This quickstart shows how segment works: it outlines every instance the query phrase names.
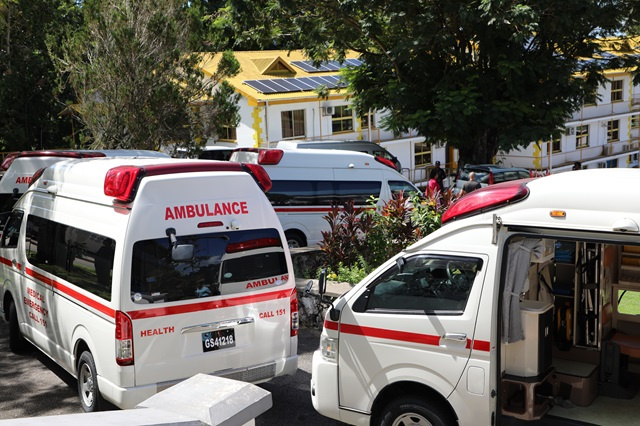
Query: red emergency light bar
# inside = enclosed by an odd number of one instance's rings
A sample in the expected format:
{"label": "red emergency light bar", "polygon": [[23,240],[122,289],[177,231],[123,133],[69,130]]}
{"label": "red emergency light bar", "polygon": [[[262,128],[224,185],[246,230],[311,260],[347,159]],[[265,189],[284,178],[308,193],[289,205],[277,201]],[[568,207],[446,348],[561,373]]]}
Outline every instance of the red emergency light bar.
{"label": "red emergency light bar", "polygon": [[104,187],[104,194],[110,197],[114,197],[117,201],[125,203],[131,202],[135,197],[141,179],[148,176],[154,176],[170,174],[202,172],[217,171],[228,171],[245,172],[251,175],[263,191],[266,192],[272,187],[272,183],[268,175],[261,166],[253,164],[238,163],[230,162],[217,162],[201,161],[203,162],[169,164],[171,163],[142,166],[121,166],[110,169],[105,176]]}
{"label": "red emergency light bar", "polygon": [[375,156],[375,160],[395,170],[396,170],[396,167],[394,163],[390,160],[386,158],[379,156]]}
{"label": "red emergency light bar", "polygon": [[520,201],[526,198],[530,192],[526,184],[532,179],[524,179],[488,186],[472,192],[464,196],[457,201],[446,211],[442,217],[442,224],[452,220],[467,217]]}
{"label": "red emergency light bar", "polygon": [[261,238],[235,243],[231,243],[227,245],[226,250],[227,253],[232,253],[249,250],[268,247],[282,247],[281,239],[275,238]]}
{"label": "red emergency light bar", "polygon": [[75,159],[82,158],[107,157],[103,152],[90,152],[84,151],[80,152],[72,151],[24,151],[12,154],[6,157],[1,166],[3,170],[7,170],[15,159],[27,157],[56,157],[77,158]]}

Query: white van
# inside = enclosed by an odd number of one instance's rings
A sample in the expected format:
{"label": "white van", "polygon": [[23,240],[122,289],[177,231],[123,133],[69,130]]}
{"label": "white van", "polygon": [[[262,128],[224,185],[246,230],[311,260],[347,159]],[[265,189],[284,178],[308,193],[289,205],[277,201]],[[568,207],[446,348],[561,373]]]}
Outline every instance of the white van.
{"label": "white van", "polygon": [[344,150],[366,153],[391,162],[396,170],[401,173],[402,169],[400,160],[379,144],[371,141],[361,140],[311,140],[307,141],[293,140],[285,140],[277,143],[275,147],[281,149],[321,149]]}
{"label": "white van", "polygon": [[144,157],[170,158],[169,154],[147,150],[38,150],[36,151],[25,151],[14,153],[7,157],[2,164],[4,171],[0,184],[0,213],[10,211],[14,203],[26,190],[34,173],[38,170],[60,161],[71,159],[102,157],[119,157],[123,156],[132,157]]}
{"label": "white van", "polygon": [[[350,424],[371,425],[421,424],[458,425],[570,424],[637,425],[640,409],[637,401],[640,363],[640,196],[633,195],[640,182],[637,169],[593,169],[493,185],[470,193],[451,206],[443,217],[443,227],[386,262],[347,293],[335,300],[326,316],[319,350],[314,353],[311,383],[312,404],[321,414]],[[624,188],[610,182],[626,182]]]}
{"label": "white van", "polygon": [[260,166],[216,161],[165,159],[105,158],[61,161],[43,170],[16,204],[0,238],[0,299],[3,316],[9,323],[11,349],[20,351],[26,339],[76,377],[84,411],[99,410],[102,397],[121,408],[130,408],[158,392],[197,373],[207,373],[256,383],[296,372],[298,319],[297,298],[290,256],[282,228],[262,189],[269,189],[269,177]]}
{"label": "white van", "polygon": [[363,153],[335,150],[323,150],[313,149],[297,150],[241,148],[234,151],[230,160],[263,165],[274,185],[267,195],[280,219],[290,248],[312,246],[322,241],[322,231],[329,231],[329,225],[324,218],[331,210],[333,206],[341,206],[348,200],[354,200],[356,207],[372,207],[367,203],[371,196],[379,198],[378,206],[392,199],[393,195],[398,192],[420,194],[419,190],[408,180],[396,171],[392,163],[386,160]]}

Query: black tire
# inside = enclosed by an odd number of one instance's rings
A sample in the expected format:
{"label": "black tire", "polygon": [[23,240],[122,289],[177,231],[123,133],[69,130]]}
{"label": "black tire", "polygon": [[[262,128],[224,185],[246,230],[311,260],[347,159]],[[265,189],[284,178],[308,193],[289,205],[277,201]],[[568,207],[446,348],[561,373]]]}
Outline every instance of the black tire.
{"label": "black tire", "polygon": [[456,424],[450,413],[439,404],[435,403],[430,403],[420,398],[407,396],[393,400],[381,411],[377,424],[381,426],[405,426],[409,425],[430,426],[451,426]]}
{"label": "black tire", "polygon": [[28,343],[25,339],[20,330],[19,325],[15,303],[14,303],[12,299],[9,303],[9,344],[10,350],[14,353],[19,354],[25,352],[28,346]]}
{"label": "black tire", "polygon": [[98,387],[97,372],[94,359],[92,355],[89,351],[85,351],[81,355],[78,362],[77,375],[77,380],[78,392],[83,410],[86,412],[95,412],[100,411],[102,405],[102,398]]}
{"label": "black tire", "polygon": [[305,238],[298,233],[297,232],[287,231],[285,235],[287,242],[289,248],[295,248],[306,247],[307,245]]}

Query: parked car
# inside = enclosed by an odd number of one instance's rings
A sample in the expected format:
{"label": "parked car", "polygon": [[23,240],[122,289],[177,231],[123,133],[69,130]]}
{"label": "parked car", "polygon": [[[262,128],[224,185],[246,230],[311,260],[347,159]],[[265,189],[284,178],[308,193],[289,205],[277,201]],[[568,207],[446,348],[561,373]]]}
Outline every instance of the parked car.
{"label": "parked car", "polygon": [[315,141],[281,141],[275,146],[280,149],[322,149],[345,150],[361,152],[386,159],[392,162],[395,168],[398,172],[402,172],[402,167],[398,159],[383,147],[374,142],[361,140],[317,140]]}
{"label": "parked car", "polygon": [[212,145],[204,147],[203,151],[198,156],[199,159],[214,160],[228,161],[233,151],[236,147],[234,143],[234,145]]}
{"label": "parked car", "polygon": [[492,164],[471,165],[467,164],[460,171],[453,189],[453,195],[457,195],[461,191],[463,186],[469,179],[469,173],[475,172],[477,181],[484,187],[493,184],[521,179],[531,178],[529,170],[524,168],[512,167],[508,167]]}

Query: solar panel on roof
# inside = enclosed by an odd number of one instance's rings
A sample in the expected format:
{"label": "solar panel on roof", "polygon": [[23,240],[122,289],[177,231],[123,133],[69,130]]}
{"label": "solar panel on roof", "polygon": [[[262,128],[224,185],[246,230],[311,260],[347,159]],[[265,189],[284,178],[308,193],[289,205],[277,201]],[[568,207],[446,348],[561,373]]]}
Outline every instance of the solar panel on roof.
{"label": "solar panel on roof", "polygon": [[260,80],[245,80],[242,84],[246,84],[261,93],[265,94],[284,93],[315,90],[319,86],[323,85],[330,89],[334,89],[340,87],[346,87],[346,83],[337,75],[321,76],[294,78],[287,78]]}
{"label": "solar panel on roof", "polygon": [[352,58],[350,59],[346,59],[342,64],[338,61],[333,60],[321,62],[317,67],[313,65],[313,61],[292,61],[291,64],[305,71],[310,73],[319,72],[326,72],[337,71],[343,68],[350,66],[358,66],[362,65],[362,61]]}

